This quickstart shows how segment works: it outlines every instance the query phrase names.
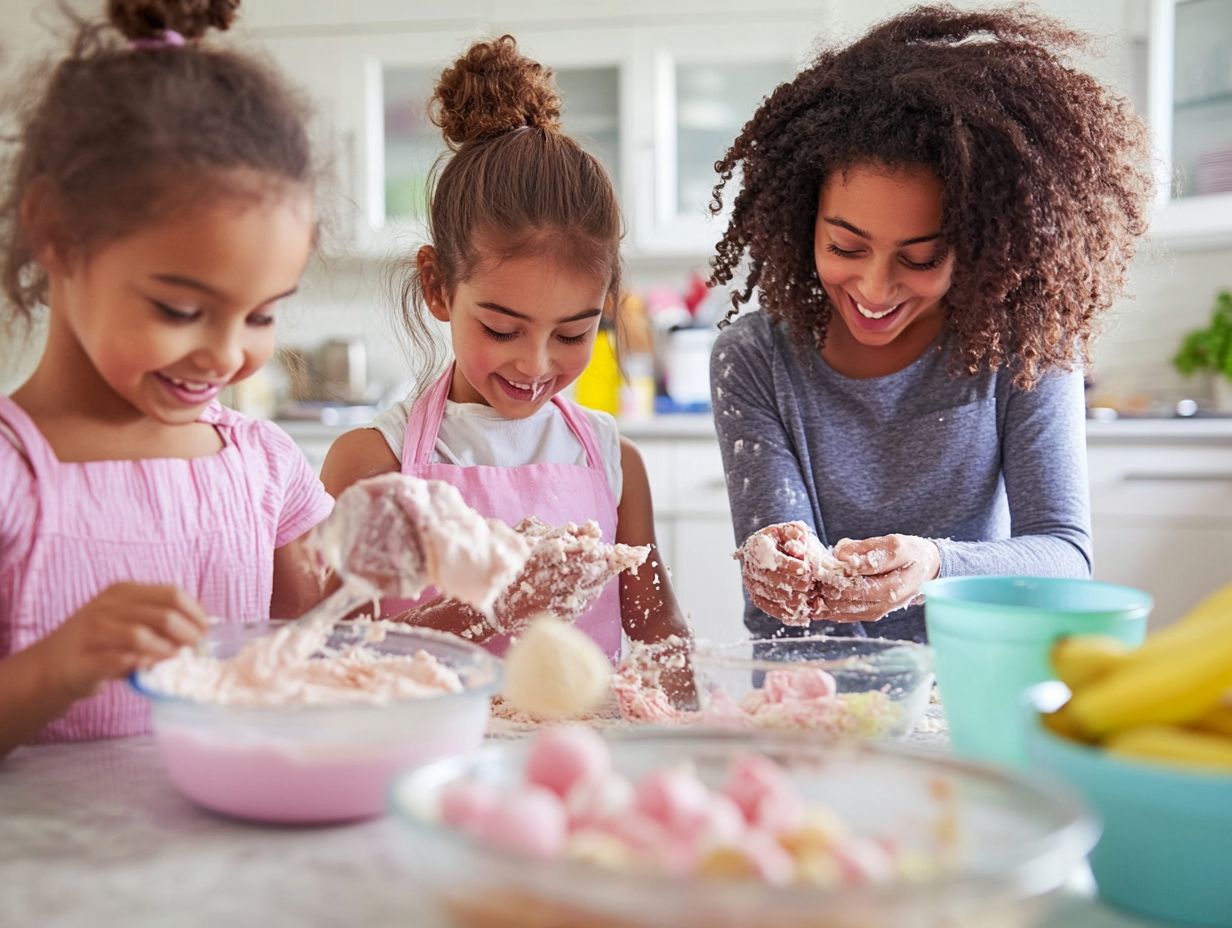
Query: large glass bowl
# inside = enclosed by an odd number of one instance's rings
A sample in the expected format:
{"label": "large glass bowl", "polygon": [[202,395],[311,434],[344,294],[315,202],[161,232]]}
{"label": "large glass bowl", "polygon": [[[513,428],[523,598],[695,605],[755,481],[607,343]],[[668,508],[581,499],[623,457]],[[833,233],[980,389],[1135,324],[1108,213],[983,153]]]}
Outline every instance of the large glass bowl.
{"label": "large glass bowl", "polygon": [[727,703],[741,703],[755,690],[765,685],[768,672],[813,668],[826,671],[835,681],[837,698],[798,718],[791,714],[766,713],[757,727],[801,728],[835,736],[851,736],[872,740],[891,740],[904,737],[917,726],[928,707],[933,679],[933,655],[929,646],[890,639],[829,636],[808,636],[791,638],[748,640],[724,644],[699,643],[692,657],[702,709],[714,704],[717,691]]}
{"label": "large glass bowl", "polygon": [[[500,662],[478,646],[446,633],[410,628],[390,631],[383,640],[366,646],[383,653],[411,655],[422,649],[459,674],[464,691],[374,705],[240,706],[197,702],[158,691],[143,671],[131,675],[132,686],[151,701],[155,737],[171,780],[185,795],[207,808],[232,816],[260,821],[301,823],[343,821],[380,815],[386,810],[386,791],[395,774],[409,765],[472,749],[482,742],[490,707],[490,698],[500,684]],[[205,644],[214,656],[229,657],[253,640],[274,632],[284,622],[221,623],[212,627]],[[328,645],[335,647],[364,641],[365,629],[353,623],[340,623],[333,631]]]}
{"label": "large glass bowl", "polygon": [[496,743],[467,755],[438,761],[400,775],[391,789],[391,803],[406,833],[406,875],[459,928],[881,928],[1025,926],[1033,924],[1095,840],[1097,830],[1065,787],[902,747],[833,742],[782,733],[673,729],[647,730],[608,738],[615,771],[634,779],[668,765],[689,762],[712,788],[722,782],[734,754],[755,751],[786,767],[808,801],[827,804],[859,832],[892,836],[921,851],[939,840],[939,815],[956,826],[947,865],[929,879],[834,889],[801,886],[773,887],[749,880],[635,875],[567,859],[540,861],[483,844],[439,822],[437,811],[440,790],[462,779],[473,778],[508,788],[522,782],[527,741]]}

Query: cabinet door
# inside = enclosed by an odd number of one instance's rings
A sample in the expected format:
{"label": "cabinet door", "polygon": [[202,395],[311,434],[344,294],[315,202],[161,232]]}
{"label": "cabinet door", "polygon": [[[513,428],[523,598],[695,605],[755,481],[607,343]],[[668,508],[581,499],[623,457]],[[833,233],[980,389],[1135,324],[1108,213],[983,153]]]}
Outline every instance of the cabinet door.
{"label": "cabinet door", "polygon": [[1232,0],[1151,0],[1148,78],[1149,119],[1159,161],[1160,205],[1151,232],[1175,245],[1232,240]]}
{"label": "cabinet door", "polygon": [[1218,446],[1178,445],[1130,445],[1119,447],[1111,444],[1090,446],[1091,501],[1096,579],[1142,588],[1156,599],[1149,623],[1155,628],[1173,622],[1201,597],[1232,579],[1232,450]]}
{"label": "cabinet door", "polygon": [[[712,218],[709,209],[712,190],[719,177],[713,169],[765,96],[794,74],[814,33],[812,20],[800,20],[719,25],[701,28],[659,26],[644,30],[639,40],[638,103],[643,109],[637,121],[639,186],[635,206],[637,248],[652,253],[708,253],[723,233],[724,214]],[[728,207],[739,182],[734,178],[724,199]]]}
{"label": "cabinet door", "polygon": [[679,603],[689,619],[696,637],[721,642],[744,637],[742,584],[739,564],[732,558],[733,546],[731,521],[725,516],[707,516],[692,515],[678,517],[675,523],[673,584]]}

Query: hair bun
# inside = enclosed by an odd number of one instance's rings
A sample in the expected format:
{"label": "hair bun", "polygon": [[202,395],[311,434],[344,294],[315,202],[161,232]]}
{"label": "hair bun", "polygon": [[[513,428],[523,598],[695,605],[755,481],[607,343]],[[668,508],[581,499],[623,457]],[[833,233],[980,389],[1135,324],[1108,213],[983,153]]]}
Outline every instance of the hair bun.
{"label": "hair bun", "polygon": [[107,15],[112,24],[129,40],[157,38],[160,33],[169,30],[175,31],[187,39],[199,39],[211,29],[227,30],[235,19],[241,0],[108,0]]}
{"label": "hair bun", "polygon": [[445,139],[456,150],[469,142],[498,135],[526,126],[554,130],[560,129],[561,102],[550,69],[520,54],[514,37],[507,34],[495,40],[475,43],[443,73],[437,82],[429,110],[432,121],[442,129]]}

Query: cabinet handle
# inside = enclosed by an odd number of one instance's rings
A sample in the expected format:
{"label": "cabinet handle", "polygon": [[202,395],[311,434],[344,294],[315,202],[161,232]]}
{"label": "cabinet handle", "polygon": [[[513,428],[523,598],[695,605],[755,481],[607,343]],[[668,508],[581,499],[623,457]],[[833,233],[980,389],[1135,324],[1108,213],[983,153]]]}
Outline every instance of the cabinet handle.
{"label": "cabinet handle", "polygon": [[1196,472],[1192,473],[1164,471],[1132,471],[1126,473],[1122,479],[1126,482],[1171,481],[1188,482],[1232,482],[1232,471],[1222,472]]}

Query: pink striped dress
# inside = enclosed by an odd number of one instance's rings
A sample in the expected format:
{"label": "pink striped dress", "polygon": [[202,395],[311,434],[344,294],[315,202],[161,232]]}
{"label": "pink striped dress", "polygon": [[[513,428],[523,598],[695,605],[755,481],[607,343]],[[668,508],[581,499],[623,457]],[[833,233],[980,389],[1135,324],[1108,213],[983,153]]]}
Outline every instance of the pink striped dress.
{"label": "pink striped dress", "polygon": [[[0,658],[25,648],[45,636],[106,587],[119,581],[177,585],[200,601],[209,615],[239,622],[269,618],[274,550],[299,537],[328,514],[333,503],[305,458],[287,434],[271,423],[250,419],[214,403],[203,412],[200,420],[215,425],[226,446],[216,454],[196,459],[105,460],[76,463],[61,462],[33,421],[9,398],[0,396]],[[46,727],[36,741],[62,741],[143,733],[149,729],[149,707],[122,681],[114,681]]]}

